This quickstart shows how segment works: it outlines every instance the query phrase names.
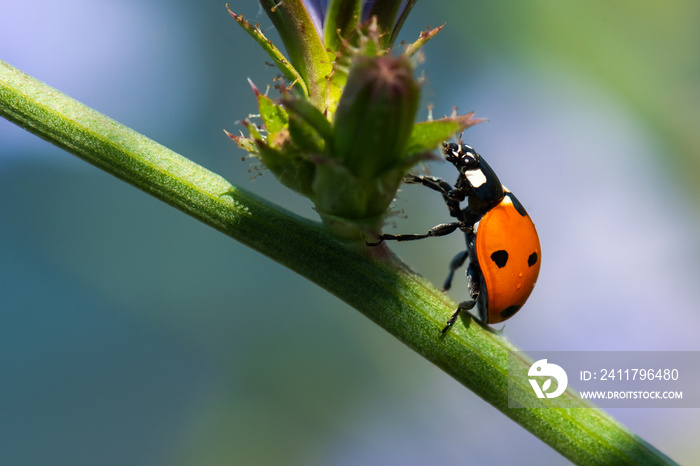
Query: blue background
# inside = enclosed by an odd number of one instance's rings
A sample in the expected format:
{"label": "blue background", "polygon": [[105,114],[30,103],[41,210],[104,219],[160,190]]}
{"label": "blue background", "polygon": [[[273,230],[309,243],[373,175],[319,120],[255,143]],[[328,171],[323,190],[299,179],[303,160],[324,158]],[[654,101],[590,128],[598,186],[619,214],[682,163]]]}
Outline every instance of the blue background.
{"label": "blue background", "polygon": [[[319,464],[567,464],[560,455],[340,301],[277,264],[7,122],[0,119],[0,464]],[[418,2],[400,37],[412,41],[424,27],[448,24],[425,48],[423,104],[419,119],[426,119],[428,103],[438,117],[456,106],[490,120],[466,131],[464,140],[475,147],[525,205],[539,229],[544,260],[538,285],[524,309],[506,324],[505,335],[523,350],[699,350],[698,217],[700,58],[696,25],[700,7],[692,1],[616,3],[535,1],[522,5],[503,2]],[[0,58],[242,186],[312,219],[311,203],[279,186],[269,173],[259,177],[222,130],[238,131],[237,121],[256,111],[248,76],[262,89],[277,73],[265,64],[266,56],[217,1],[62,0],[49,5],[7,1],[0,17]],[[638,434],[682,464],[694,462],[700,425],[695,409],[621,409],[609,411]],[[400,193],[386,232],[421,232],[447,219],[440,198],[410,185]],[[458,236],[392,246],[414,269],[440,285],[450,259],[464,241]],[[236,2],[230,6],[275,38],[271,23],[254,2]],[[454,177],[448,166],[432,164],[433,175]],[[463,299],[464,277],[458,277],[451,295]]]}

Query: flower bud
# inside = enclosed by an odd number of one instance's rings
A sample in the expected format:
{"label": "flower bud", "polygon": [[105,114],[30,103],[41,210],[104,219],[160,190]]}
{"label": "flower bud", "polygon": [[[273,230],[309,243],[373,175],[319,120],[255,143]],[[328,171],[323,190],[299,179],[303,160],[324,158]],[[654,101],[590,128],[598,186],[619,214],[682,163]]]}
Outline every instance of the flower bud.
{"label": "flower bud", "polygon": [[419,101],[420,89],[413,75],[413,71],[409,60],[404,57],[373,57],[357,56],[354,60],[334,117],[334,139],[331,157],[338,158],[358,179],[367,180],[378,177],[385,173],[403,165],[406,145],[411,133]]}

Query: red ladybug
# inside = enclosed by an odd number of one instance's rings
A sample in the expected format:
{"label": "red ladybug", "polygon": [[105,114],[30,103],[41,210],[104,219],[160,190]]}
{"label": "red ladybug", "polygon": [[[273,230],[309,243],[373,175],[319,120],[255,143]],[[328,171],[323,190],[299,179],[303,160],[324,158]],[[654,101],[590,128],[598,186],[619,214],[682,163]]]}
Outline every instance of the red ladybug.
{"label": "red ladybug", "polygon": [[[450,272],[444,284],[444,291],[451,287],[454,272],[469,259],[466,273],[470,299],[461,303],[449,319],[441,333],[445,333],[453,324],[462,310],[469,310],[477,306],[480,320],[487,325],[506,321],[523,306],[534,287],[540,270],[541,252],[539,240],[534,224],[517,198],[502,185],[494,171],[473,148],[465,144],[443,143],[444,157],[458,169],[459,175],[454,186],[437,177],[408,175],[404,181],[408,183],[419,183],[441,193],[451,215],[456,221],[435,226],[425,234],[380,235],[377,242],[367,244],[373,247],[386,240],[406,241],[446,235],[460,229],[465,235],[467,249],[456,255],[450,264]],[[465,200],[466,207],[460,207]]]}

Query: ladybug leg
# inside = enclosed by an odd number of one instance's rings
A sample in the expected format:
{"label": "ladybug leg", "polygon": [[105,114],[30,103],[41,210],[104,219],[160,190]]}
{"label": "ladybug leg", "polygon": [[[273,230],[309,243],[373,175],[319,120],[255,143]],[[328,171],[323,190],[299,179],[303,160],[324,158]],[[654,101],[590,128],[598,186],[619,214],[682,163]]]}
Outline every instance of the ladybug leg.
{"label": "ladybug leg", "polygon": [[442,194],[444,201],[448,207],[451,216],[462,220],[461,215],[461,210],[459,205],[465,198],[463,190],[452,186],[451,184],[440,178],[428,176],[420,176],[409,174],[404,177],[403,181],[408,184],[421,184]]}
{"label": "ladybug leg", "polygon": [[450,271],[444,283],[443,290],[441,291],[446,292],[451,288],[452,282],[454,276],[454,272],[458,269],[462,267],[468,256],[468,249],[457,254],[452,260],[449,265]]}
{"label": "ladybug leg", "polygon": [[378,241],[373,243],[367,242],[365,243],[369,246],[376,246],[380,244],[385,240],[406,241],[416,240],[431,237],[445,236],[459,229],[464,227],[463,222],[455,222],[451,223],[441,224],[434,227],[425,234],[401,234],[399,235],[383,234],[378,237]]}
{"label": "ladybug leg", "polygon": [[404,183],[411,184],[421,184],[442,194],[446,194],[454,190],[454,187],[449,183],[442,179],[437,177],[427,176],[420,176],[409,174],[403,178]]}
{"label": "ladybug leg", "polygon": [[479,295],[479,278],[475,269],[470,265],[467,270],[468,287],[470,296],[470,300],[459,303],[457,308],[449,318],[445,326],[441,331],[441,334],[445,334],[453,325],[456,321],[462,310],[471,310],[476,305]]}

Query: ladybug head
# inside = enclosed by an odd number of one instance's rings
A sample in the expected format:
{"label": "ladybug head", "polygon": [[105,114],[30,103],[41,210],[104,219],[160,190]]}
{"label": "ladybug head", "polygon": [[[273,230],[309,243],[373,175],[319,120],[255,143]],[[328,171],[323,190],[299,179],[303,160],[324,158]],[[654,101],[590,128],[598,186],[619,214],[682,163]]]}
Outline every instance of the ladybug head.
{"label": "ladybug head", "polygon": [[480,156],[471,146],[464,144],[451,143],[443,142],[443,152],[447,161],[451,163],[462,173],[466,170],[473,170],[480,167]]}

